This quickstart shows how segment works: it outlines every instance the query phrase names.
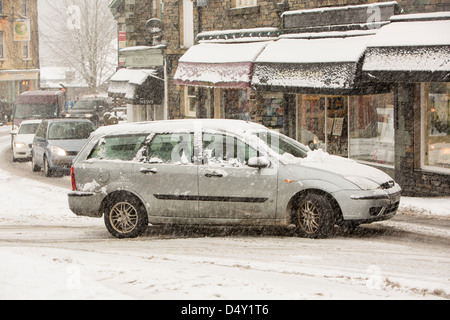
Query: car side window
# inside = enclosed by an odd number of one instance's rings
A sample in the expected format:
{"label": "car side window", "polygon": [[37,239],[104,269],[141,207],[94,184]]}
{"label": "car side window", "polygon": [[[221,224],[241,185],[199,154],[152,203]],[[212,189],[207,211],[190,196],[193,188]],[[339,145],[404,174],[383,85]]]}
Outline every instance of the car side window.
{"label": "car side window", "polygon": [[203,164],[214,164],[236,166],[247,165],[249,159],[258,155],[258,152],[247,144],[235,137],[229,136],[222,134],[214,134],[204,133],[202,138],[203,154]]}
{"label": "car side window", "polygon": [[186,133],[172,133],[170,134],[156,134],[149,145],[147,152],[147,161],[151,163],[162,163],[185,164],[193,163],[193,148],[194,134]]}
{"label": "car side window", "polygon": [[135,159],[138,152],[143,145],[147,136],[146,134],[141,134],[139,135],[132,135],[110,136],[104,137],[99,140],[96,145],[91,152],[87,159],[114,160],[131,161]]}
{"label": "car side window", "polygon": [[40,138],[46,138],[47,128],[47,122],[45,121],[43,122],[42,122],[38,128],[37,133],[36,131],[36,136]]}

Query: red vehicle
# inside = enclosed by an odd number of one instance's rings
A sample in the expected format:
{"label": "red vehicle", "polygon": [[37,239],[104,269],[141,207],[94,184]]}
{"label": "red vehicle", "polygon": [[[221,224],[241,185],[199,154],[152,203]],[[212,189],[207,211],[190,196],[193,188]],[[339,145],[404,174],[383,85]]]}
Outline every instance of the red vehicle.
{"label": "red vehicle", "polygon": [[15,109],[13,126],[18,127],[23,120],[59,118],[62,117],[65,110],[65,94],[61,91],[29,91],[21,94],[17,97]]}
{"label": "red vehicle", "polygon": [[15,135],[20,124],[24,120],[62,118],[65,111],[65,93],[62,91],[28,91],[21,94],[17,97],[14,113],[13,124],[11,134],[11,147],[13,143]]}

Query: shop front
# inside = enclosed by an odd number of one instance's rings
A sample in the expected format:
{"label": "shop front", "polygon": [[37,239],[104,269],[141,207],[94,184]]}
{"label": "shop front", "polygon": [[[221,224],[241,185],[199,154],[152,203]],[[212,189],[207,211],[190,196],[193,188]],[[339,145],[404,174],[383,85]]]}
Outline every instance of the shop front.
{"label": "shop front", "polygon": [[184,92],[184,98],[182,102],[184,106],[184,118],[215,118],[247,120],[263,124],[273,129],[284,133],[285,121],[287,114],[285,96],[281,93],[258,92],[252,88],[252,80],[255,60],[269,43],[277,39],[279,29],[273,28],[257,28],[253,29],[232,30],[204,32],[198,35],[200,43],[188,50],[180,60],[175,77],[175,83],[180,86]]}
{"label": "shop front", "polygon": [[395,165],[396,177],[402,185],[405,194],[437,196],[450,195],[450,34],[446,31],[450,29],[450,12],[404,15],[392,17],[390,24],[380,29],[373,41],[369,44],[363,66],[363,75],[367,79],[394,84],[394,97],[395,113],[394,124],[396,132],[395,145]]}
{"label": "shop front", "polygon": [[11,119],[16,99],[17,96],[24,92],[39,89],[39,77],[40,69],[18,69],[16,70],[0,70],[0,115],[3,121],[5,116],[10,121]]}
{"label": "shop front", "polygon": [[284,130],[289,132],[291,136],[314,150],[321,148],[331,154],[350,158],[378,166],[389,174],[393,173],[394,159],[394,114],[392,86],[361,82],[361,64],[367,45],[376,34],[376,30],[354,30],[350,31],[323,32],[300,34],[283,34],[278,41],[269,44],[256,60],[252,84],[258,92],[269,92],[280,95],[285,103],[284,109],[293,110],[294,117],[286,117]]}
{"label": "shop front", "polygon": [[162,120],[166,118],[165,91],[164,59],[161,47],[150,47],[142,46],[121,49],[118,56],[124,61],[123,68],[118,69],[116,73],[111,77],[108,91],[108,95],[115,100],[115,105],[126,105],[128,122],[150,121],[155,120]]}

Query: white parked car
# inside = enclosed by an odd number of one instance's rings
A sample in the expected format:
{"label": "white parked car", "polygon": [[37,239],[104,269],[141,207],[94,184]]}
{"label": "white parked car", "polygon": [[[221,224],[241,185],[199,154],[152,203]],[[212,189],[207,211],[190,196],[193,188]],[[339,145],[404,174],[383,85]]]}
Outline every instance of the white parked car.
{"label": "white parked car", "polygon": [[308,237],[323,237],[329,235],[335,225],[355,225],[388,219],[394,216],[399,206],[401,188],[386,174],[372,167],[363,165],[351,160],[329,155],[321,150],[312,151],[298,142],[258,124],[236,120],[206,120],[175,120],[144,123],[126,124],[101,128],[94,132],[74,161],[71,172],[73,192],[68,195],[70,208],[76,215],[99,217],[104,216],[105,225],[111,234],[120,238],[136,237],[142,234],[150,224],[287,226],[296,229],[300,235]]}
{"label": "white parked car", "polygon": [[12,144],[13,150],[13,161],[17,161],[18,159],[22,159],[31,160],[31,152],[32,144],[36,131],[38,127],[42,120],[26,120],[21,123],[19,128],[15,134],[13,145]]}

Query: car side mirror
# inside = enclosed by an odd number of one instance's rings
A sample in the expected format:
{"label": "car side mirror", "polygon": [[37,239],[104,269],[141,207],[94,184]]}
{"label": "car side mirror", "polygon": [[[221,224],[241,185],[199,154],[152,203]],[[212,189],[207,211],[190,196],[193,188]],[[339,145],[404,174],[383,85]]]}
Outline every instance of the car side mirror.
{"label": "car side mirror", "polygon": [[270,165],[270,161],[265,157],[253,157],[248,160],[248,165],[249,167],[260,168],[265,168],[269,166]]}

